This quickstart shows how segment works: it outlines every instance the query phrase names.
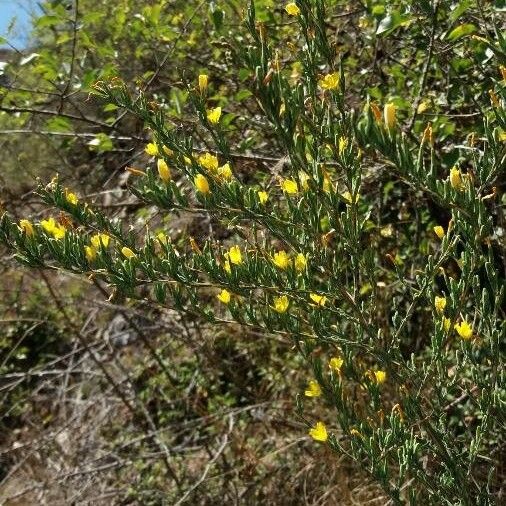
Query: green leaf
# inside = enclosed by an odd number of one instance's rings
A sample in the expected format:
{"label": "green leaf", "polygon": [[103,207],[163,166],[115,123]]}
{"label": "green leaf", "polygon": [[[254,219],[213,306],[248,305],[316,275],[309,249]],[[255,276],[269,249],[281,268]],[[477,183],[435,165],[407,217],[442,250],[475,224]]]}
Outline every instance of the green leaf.
{"label": "green leaf", "polygon": [[451,22],[455,22],[463,13],[469,9],[471,3],[470,0],[466,0],[459,2],[459,3],[452,11],[450,15],[450,18]]}
{"label": "green leaf", "polygon": [[46,126],[48,130],[56,132],[67,132],[72,131],[72,123],[68,119],[60,117],[53,117],[46,121]]}
{"label": "green leaf", "polygon": [[235,100],[239,101],[243,101],[244,100],[252,95],[252,93],[251,91],[246,89],[241,89],[243,90],[238,91],[235,96]]}
{"label": "green leaf", "polygon": [[95,138],[88,142],[90,149],[102,152],[110,151],[114,148],[113,143],[109,136],[104,133],[98,133]]}
{"label": "green leaf", "polygon": [[448,41],[454,41],[471,34],[477,31],[476,25],[468,23],[466,24],[462,24],[453,29],[446,37]]}
{"label": "green leaf", "polygon": [[46,15],[47,16],[42,16],[35,21],[35,26],[38,28],[47,28],[55,25],[62,21],[61,20],[60,18],[56,16]]}
{"label": "green leaf", "polygon": [[382,19],[377,28],[376,33],[378,35],[386,35],[390,34],[397,29],[410,23],[411,19],[410,17],[395,10]]}

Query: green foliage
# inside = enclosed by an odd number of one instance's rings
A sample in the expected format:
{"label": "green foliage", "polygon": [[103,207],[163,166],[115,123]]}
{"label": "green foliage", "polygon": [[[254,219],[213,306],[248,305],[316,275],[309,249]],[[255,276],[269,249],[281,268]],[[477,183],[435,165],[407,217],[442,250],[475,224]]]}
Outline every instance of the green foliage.
{"label": "green foliage", "polygon": [[[131,16],[136,4],[125,1],[123,10],[103,4],[87,12],[77,46],[96,55],[104,65],[71,75],[90,96],[90,102],[103,119],[88,146],[102,157],[119,147],[116,126],[124,119],[143,126],[152,138],[134,167],[129,168],[129,192],[144,206],[178,219],[187,214],[208,217],[217,227],[194,237],[162,222],[136,230],[65,187],[74,185],[57,177],[36,191],[43,203],[63,213],[61,221],[22,222],[5,213],[0,220],[0,240],[22,263],[35,268],[50,267],[87,275],[106,284],[114,295],[137,299],[162,310],[171,308],[217,326],[236,322],[268,339],[283,338],[298,355],[287,361],[307,368],[307,384],[288,418],[297,417],[315,439],[340,456],[351,458],[381,486],[393,504],[493,504],[500,492],[500,458],[493,452],[504,447],[504,242],[503,189],[506,164],[506,45],[497,16],[501,2],[491,4],[387,1],[355,4],[317,0],[299,0],[287,11],[271,2],[249,2],[241,28],[236,28],[238,2],[211,2],[184,44],[176,44],[201,6],[187,1],[178,13],[155,2]],[[242,379],[231,368],[243,366],[236,348],[226,338],[216,344],[213,354],[234,356],[230,369],[218,365],[208,371],[213,387],[207,389],[209,411],[258,398],[262,378],[284,368],[258,366]],[[142,60],[168,51],[176,63],[168,85],[147,86],[162,68],[146,71]],[[45,79],[68,82],[58,55],[40,51],[34,71]],[[196,67],[183,71],[198,43],[197,33],[210,29],[214,38]],[[141,371],[137,379],[143,399],[165,386],[160,377],[148,378]],[[38,22],[37,29],[57,26],[64,17],[61,4]],[[189,415],[178,410],[165,414],[163,402],[154,410],[161,425]],[[144,488],[156,486],[162,475],[139,465]],[[179,380],[188,379],[197,358],[180,361]],[[52,129],[68,132],[74,123],[53,121]],[[100,30],[112,35],[98,47]],[[116,55],[115,48],[124,41],[129,49]],[[266,345],[267,364],[274,350]],[[61,42],[73,46],[76,35]]]}

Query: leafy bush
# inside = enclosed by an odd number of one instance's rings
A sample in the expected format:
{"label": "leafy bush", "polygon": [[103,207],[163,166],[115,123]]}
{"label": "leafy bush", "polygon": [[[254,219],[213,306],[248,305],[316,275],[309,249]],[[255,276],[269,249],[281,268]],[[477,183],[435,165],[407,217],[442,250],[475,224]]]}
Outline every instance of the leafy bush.
{"label": "leafy bush", "polygon": [[[56,267],[105,281],[115,294],[191,314],[217,325],[233,323],[289,340],[308,368],[307,386],[298,397],[296,413],[313,439],[340,455],[349,456],[382,486],[393,504],[492,504],[500,492],[500,453],[504,443],[504,281],[503,215],[500,203],[506,156],[506,42],[491,11],[483,12],[488,28],[480,35],[468,2],[451,7],[433,3],[380,2],[359,8],[363,33],[386,37],[384,52],[400,48],[399,59],[384,82],[364,89],[359,69],[379,70],[373,53],[342,53],[328,23],[334,17],[351,16],[354,11],[336,12],[336,2],[300,0],[285,5],[282,29],[271,28],[269,16],[260,22],[251,1],[241,30],[223,44],[227,67],[238,71],[241,87],[233,100],[225,98],[212,72],[182,77],[182,88],[172,88],[169,100],[146,96],[139,87],[118,77],[105,76],[93,85],[93,94],[109,110],[126,111],[142,121],[153,137],[145,149],[148,168],[128,167],[131,193],[143,204],[174,216],[193,214],[209,216],[216,225],[208,236],[175,241],[162,223],[137,235],[125,223],[107,215],[56,179],[36,191],[42,200],[62,212],[65,219],[17,222],[5,213],[0,222],[0,238],[20,261],[32,267]],[[407,58],[402,41],[416,42],[415,59]],[[261,145],[269,144],[283,156],[273,161],[270,153],[262,154]],[[180,96],[186,97],[185,109],[173,117]],[[197,123],[184,121],[192,113]],[[427,123],[425,111],[434,109]],[[252,172],[247,164],[259,162]],[[214,14],[218,26],[223,15]],[[272,166],[262,171],[260,162]]]}

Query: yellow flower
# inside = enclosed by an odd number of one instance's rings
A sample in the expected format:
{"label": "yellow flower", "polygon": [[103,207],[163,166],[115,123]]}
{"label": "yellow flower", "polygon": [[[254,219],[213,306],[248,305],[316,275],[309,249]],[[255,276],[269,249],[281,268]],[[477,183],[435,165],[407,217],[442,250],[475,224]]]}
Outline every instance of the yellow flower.
{"label": "yellow flower", "polygon": [[218,168],[218,173],[219,177],[227,181],[232,179],[233,174],[229,163],[227,162],[222,166]]}
{"label": "yellow flower", "polygon": [[162,159],[158,159],[157,162],[158,173],[162,181],[166,183],[171,180],[171,173],[167,163]]}
{"label": "yellow flower", "polygon": [[464,184],[461,172],[460,171],[455,165],[450,171],[450,175],[449,178],[451,186],[455,189],[461,192],[464,188]]}
{"label": "yellow flower", "polygon": [[110,236],[106,234],[102,233],[94,235],[90,239],[90,241],[93,247],[98,250],[101,247],[107,248],[109,244],[110,238]]}
{"label": "yellow flower", "polygon": [[217,171],[219,163],[217,157],[209,153],[206,153],[200,156],[199,155],[198,161],[201,166],[210,171]]}
{"label": "yellow flower", "polygon": [[352,195],[349,191],[345,191],[341,196],[349,203],[358,203],[360,197],[361,196],[357,193],[354,199]]}
{"label": "yellow flower", "polygon": [[162,231],[158,233],[156,237],[157,237],[157,239],[161,244],[165,244],[167,241],[167,235]]}
{"label": "yellow flower", "polygon": [[283,296],[277,297],[274,300],[274,310],[279,313],[284,313],[287,311],[289,304],[288,296],[284,295]]}
{"label": "yellow flower", "polygon": [[309,430],[309,434],[314,440],[322,442],[326,442],[328,438],[328,436],[325,424],[320,421],[316,423],[314,427]]}
{"label": "yellow flower", "polygon": [[206,92],[208,85],[208,75],[204,74],[200,74],[198,77],[198,82],[200,93],[203,94]]}
{"label": "yellow flower", "polygon": [[379,370],[378,371],[374,371],[374,378],[377,384],[381,384],[385,382],[387,377],[387,375],[385,371]]}
{"label": "yellow flower", "polygon": [[169,157],[174,155],[174,151],[169,148],[168,147],[164,145],[162,148],[163,152]]}
{"label": "yellow flower", "polygon": [[503,81],[505,81],[506,83],[506,66],[501,65],[499,68]]}
{"label": "yellow flower", "polygon": [[269,197],[267,192],[263,191],[258,191],[257,195],[261,204],[265,204],[267,202],[268,198]]}
{"label": "yellow flower", "polygon": [[305,270],[307,265],[307,258],[304,254],[300,253],[298,253],[295,258],[294,263],[295,268],[297,272],[301,272]]}
{"label": "yellow flower", "polygon": [[376,103],[372,102],[371,104],[370,102],[370,108],[372,112],[377,123],[381,123],[382,116],[379,108]]}
{"label": "yellow flower", "polygon": [[66,231],[65,227],[62,225],[57,224],[54,229],[52,233],[56,240],[57,239],[62,239],[65,237]]}
{"label": "yellow flower", "polygon": [[291,16],[297,16],[300,14],[300,10],[298,6],[297,6],[295,2],[289,2],[285,7],[285,11]]}
{"label": "yellow flower", "polygon": [[232,264],[237,265],[241,264],[243,261],[241,251],[238,245],[231,247],[228,252],[228,258]]}
{"label": "yellow flower", "polygon": [[230,263],[227,259],[224,263],[224,270],[229,274],[231,274],[231,268]]}
{"label": "yellow flower", "polygon": [[444,317],[443,318],[443,327],[446,332],[448,332],[450,330],[451,322],[450,318]]}
{"label": "yellow flower", "polygon": [[315,293],[311,293],[310,295],[310,299],[316,304],[320,306],[324,306],[326,304],[327,298],[326,296],[320,295]]}
{"label": "yellow flower", "polygon": [[384,117],[385,125],[386,125],[388,129],[393,129],[396,123],[396,106],[392,103],[387,103],[384,108]]}
{"label": "yellow flower", "polygon": [[86,246],[84,247],[86,259],[90,262],[94,261],[97,255],[97,253],[96,249],[92,246]]}
{"label": "yellow flower", "polygon": [[329,74],[328,74],[323,77],[319,82],[320,87],[325,90],[334,90],[338,88],[340,83],[340,74],[337,72]]}
{"label": "yellow flower", "polygon": [[339,372],[340,372],[341,369],[344,362],[344,360],[340,357],[332,357],[329,362],[329,367],[332,371]]}
{"label": "yellow flower", "polygon": [[145,148],[145,152],[150,156],[158,156],[159,152],[157,145],[154,143],[148,143]]}
{"label": "yellow flower", "polygon": [[229,304],[231,300],[231,293],[225,289],[223,289],[217,296],[217,297],[220,301],[221,302],[225,304]]}
{"label": "yellow flower", "polygon": [[207,120],[212,124],[216,124],[219,122],[221,115],[222,111],[221,107],[217,107],[215,108],[207,111]]}
{"label": "yellow flower", "polygon": [[350,431],[350,435],[352,436],[361,437],[362,439],[363,435],[355,428],[352,428]]}
{"label": "yellow flower", "polygon": [[348,139],[345,137],[340,137],[338,147],[339,155],[342,155],[346,148],[348,144]]}
{"label": "yellow flower", "polygon": [[289,266],[290,262],[290,260],[289,255],[283,250],[279,251],[273,255],[273,262],[277,267],[281,269],[285,269]]}
{"label": "yellow flower", "polygon": [[131,249],[127,247],[123,247],[121,250],[121,252],[127,259],[131,259],[136,257],[136,255]]}
{"label": "yellow flower", "polygon": [[439,314],[442,314],[443,313],[447,303],[446,297],[440,297],[436,296],[434,302],[434,303],[436,310]]}
{"label": "yellow flower", "polygon": [[66,230],[64,226],[59,224],[55,222],[54,218],[49,218],[49,219],[41,221],[41,225],[44,230],[48,233],[52,235],[56,239],[61,239],[65,236]]}
{"label": "yellow flower", "polygon": [[198,191],[203,194],[206,194],[210,192],[209,182],[205,176],[201,174],[197,174],[194,179],[194,183]]}
{"label": "yellow flower", "polygon": [[67,201],[68,202],[73,205],[77,205],[78,201],[78,199],[76,195],[72,192],[71,192],[66,189],[65,190],[65,197]]}
{"label": "yellow flower", "polygon": [[457,332],[462,339],[467,340],[471,339],[473,335],[473,329],[471,325],[465,320],[463,320],[463,321],[459,323],[454,325],[454,327]]}
{"label": "yellow flower", "polygon": [[313,380],[310,380],[307,388],[305,391],[305,396],[308,397],[318,397],[321,395],[322,391],[320,386],[318,382]]}
{"label": "yellow flower", "polygon": [[34,235],[34,229],[32,224],[29,220],[25,219],[21,219],[19,223],[19,228],[24,232],[26,236],[30,237]]}
{"label": "yellow flower", "polygon": [[444,228],[441,226],[434,226],[433,229],[434,232],[439,239],[443,239],[443,238],[445,234]]}
{"label": "yellow flower", "polygon": [[289,179],[285,179],[284,181],[283,179],[281,186],[283,191],[289,194],[296,194],[298,191],[298,185],[296,181]]}

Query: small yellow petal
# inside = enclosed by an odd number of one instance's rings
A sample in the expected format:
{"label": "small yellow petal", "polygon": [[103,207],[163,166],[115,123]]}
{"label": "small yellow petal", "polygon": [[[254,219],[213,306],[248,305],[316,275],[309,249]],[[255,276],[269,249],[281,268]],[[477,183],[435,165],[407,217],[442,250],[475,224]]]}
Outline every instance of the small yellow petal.
{"label": "small yellow petal", "polygon": [[65,190],[65,197],[67,201],[68,202],[73,205],[77,205],[78,201],[78,199],[76,195],[72,192],[71,192],[66,189]]}
{"label": "small yellow petal", "polygon": [[148,143],[145,148],[145,152],[150,156],[157,156],[159,155],[159,151],[157,145],[154,143]]}
{"label": "small yellow petal", "polygon": [[267,192],[263,191],[258,191],[257,193],[259,200],[261,204],[265,204],[267,202],[268,198],[269,197]]}
{"label": "small yellow petal", "polygon": [[437,312],[441,314],[444,312],[447,302],[446,297],[442,297],[436,296],[434,302],[435,307]]}
{"label": "small yellow petal", "polygon": [[313,427],[309,430],[309,434],[314,440],[322,442],[326,442],[328,438],[328,436],[325,424],[322,422],[317,422],[314,427]]}
{"label": "small yellow petal", "polygon": [[308,385],[307,389],[305,391],[305,396],[310,397],[317,397],[321,396],[322,391],[320,386],[318,382],[311,380]]}
{"label": "small yellow petal", "polygon": [[298,272],[302,272],[306,269],[307,263],[307,258],[304,254],[300,253],[298,253],[295,258],[294,263],[295,270]]}
{"label": "small yellow petal", "polygon": [[219,165],[217,157],[209,153],[205,153],[205,154],[199,156],[198,161],[201,166],[208,170],[212,172],[216,172],[218,168]]}
{"label": "small yellow petal", "polygon": [[227,162],[222,166],[217,169],[219,177],[224,180],[227,181],[231,180],[233,176],[233,174],[229,163]]}
{"label": "small yellow petal", "polygon": [[326,296],[320,295],[315,293],[311,293],[310,295],[310,299],[316,304],[320,306],[324,306],[326,304],[327,298]]}
{"label": "small yellow petal", "polygon": [[229,304],[231,300],[231,293],[225,289],[223,289],[217,296],[217,297],[221,302],[225,304]]}
{"label": "small yellow petal", "polygon": [[461,173],[459,169],[455,166],[450,170],[450,174],[449,178],[451,186],[455,189],[455,190],[460,191],[464,190],[464,181]]}
{"label": "small yellow petal", "polygon": [[349,191],[345,191],[341,196],[350,204],[354,203],[358,203],[360,197],[361,196],[357,193],[354,198],[353,196]]}
{"label": "small yellow petal", "polygon": [[284,296],[276,297],[274,300],[274,310],[279,313],[285,313],[287,310],[289,306],[289,301],[287,295],[282,295]]}
{"label": "small yellow petal", "polygon": [[164,159],[158,159],[157,162],[158,173],[160,177],[161,180],[166,183],[171,180],[171,173],[167,163],[166,163]]}
{"label": "small yellow petal", "polygon": [[198,77],[198,81],[200,93],[203,94],[206,92],[208,85],[208,75],[204,74],[200,74]]}
{"label": "small yellow petal", "polygon": [[295,2],[289,2],[285,7],[285,11],[291,16],[297,16],[300,14],[300,10],[298,6],[297,6]]}
{"label": "small yellow petal", "polygon": [[288,194],[296,194],[298,191],[298,185],[296,181],[288,179],[286,179],[282,181],[281,186],[284,192]]}
{"label": "small yellow petal", "polygon": [[461,322],[456,324],[455,325],[454,327],[458,334],[462,339],[467,340],[471,339],[473,335],[473,329],[471,325],[465,320]]}
{"label": "small yellow petal", "polygon": [[338,88],[340,83],[340,74],[336,72],[334,73],[328,74],[323,77],[319,82],[320,87],[325,90],[334,90]]}
{"label": "small yellow petal", "polygon": [[97,255],[97,253],[96,249],[92,246],[86,246],[84,247],[85,253],[85,255],[89,263],[95,260]]}
{"label": "small yellow petal", "polygon": [[121,250],[121,252],[127,259],[131,259],[136,257],[136,255],[131,249],[127,247],[123,247]]}
{"label": "small yellow petal", "polygon": [[442,240],[444,238],[445,232],[443,227],[441,226],[434,226],[433,229],[434,232],[438,238]]}
{"label": "small yellow petal", "polygon": [[210,193],[210,189],[208,180],[205,176],[201,174],[197,174],[194,179],[194,182],[195,186],[199,192],[203,194],[207,194]]}
{"label": "small yellow petal", "polygon": [[329,362],[329,367],[332,371],[336,372],[340,372],[341,369],[344,362],[344,360],[340,357],[332,357]]}
{"label": "small yellow petal", "polygon": [[207,117],[208,121],[212,124],[217,124],[219,121],[221,117],[222,111],[221,107],[217,107],[208,111],[207,112]]}
{"label": "small yellow petal", "polygon": [[378,371],[374,371],[374,377],[377,384],[381,384],[385,382],[387,377],[387,375],[385,371],[379,370]]}
{"label": "small yellow petal", "polygon": [[393,129],[396,123],[396,106],[392,103],[387,103],[384,108],[384,117],[385,125],[386,125],[388,129]]}
{"label": "small yellow petal", "polygon": [[231,263],[235,265],[240,265],[243,261],[242,256],[240,248],[236,245],[231,247],[228,252],[228,258]]}
{"label": "small yellow petal", "polygon": [[30,237],[34,235],[34,228],[32,224],[29,220],[25,219],[21,219],[19,223],[19,228],[24,232],[27,237]]}
{"label": "small yellow petal", "polygon": [[272,259],[274,264],[279,268],[284,270],[285,269],[289,266],[290,262],[290,258],[288,254],[283,250],[281,250],[274,254]]}
{"label": "small yellow petal", "polygon": [[96,234],[90,238],[90,241],[93,247],[97,250],[101,248],[102,247],[107,248],[109,244],[110,238],[110,236],[104,233],[98,233],[100,234]]}

